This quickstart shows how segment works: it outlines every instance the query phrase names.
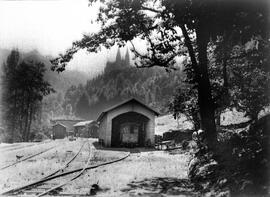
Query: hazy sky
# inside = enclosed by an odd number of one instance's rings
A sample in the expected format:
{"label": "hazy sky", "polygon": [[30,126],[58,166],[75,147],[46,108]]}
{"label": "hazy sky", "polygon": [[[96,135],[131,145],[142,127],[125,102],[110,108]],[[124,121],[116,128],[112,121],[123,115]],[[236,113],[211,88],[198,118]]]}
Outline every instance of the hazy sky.
{"label": "hazy sky", "polygon": [[[99,28],[97,24],[90,22],[95,20],[99,6],[93,7],[88,7],[88,0],[20,0],[12,1],[0,1],[0,48],[5,48],[10,49],[15,47],[21,49],[29,51],[35,49],[46,55],[52,55],[54,56],[64,51],[71,46],[72,41],[80,39],[83,33],[98,31]],[[112,51],[104,51],[99,54],[88,54],[81,52],[75,56],[69,67],[71,69],[85,70],[88,72],[95,72],[102,69],[101,65],[105,65],[107,58],[111,59],[115,56],[116,48]]]}

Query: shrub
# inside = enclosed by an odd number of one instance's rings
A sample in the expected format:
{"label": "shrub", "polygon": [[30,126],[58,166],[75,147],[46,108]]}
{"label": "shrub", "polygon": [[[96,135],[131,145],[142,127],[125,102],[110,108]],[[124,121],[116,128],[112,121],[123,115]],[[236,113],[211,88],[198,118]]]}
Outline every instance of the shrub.
{"label": "shrub", "polygon": [[185,150],[188,148],[189,142],[190,141],[184,140],[182,142],[182,149]]}
{"label": "shrub", "polygon": [[270,121],[270,115],[264,117],[244,128],[231,131],[227,130],[224,132],[219,134],[219,139],[217,149],[215,154],[209,151],[205,145],[198,141],[197,149],[189,165],[189,177],[197,186],[197,188],[203,192],[210,192],[210,190],[215,190],[216,192],[215,196],[224,192],[229,195],[223,190],[230,190],[232,195],[247,194],[252,196],[257,195],[267,195],[269,183],[269,167],[270,163],[269,156],[270,139],[269,135]]}

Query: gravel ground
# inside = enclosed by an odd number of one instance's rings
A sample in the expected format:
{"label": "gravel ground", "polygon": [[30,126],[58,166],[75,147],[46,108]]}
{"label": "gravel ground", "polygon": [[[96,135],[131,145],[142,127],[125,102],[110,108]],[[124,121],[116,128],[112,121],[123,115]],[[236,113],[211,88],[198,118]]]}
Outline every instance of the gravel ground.
{"label": "gravel ground", "polygon": [[184,196],[196,196],[191,185],[189,183],[187,179],[187,166],[189,158],[188,154],[178,154],[172,155],[167,152],[159,151],[150,151],[143,149],[141,153],[133,153],[130,157],[123,161],[87,172],[82,178],[75,181],[73,185],[65,188],[68,193],[84,194],[88,192],[93,184],[98,183],[101,189],[97,194],[97,196],[169,196],[173,195]]}
{"label": "gravel ground", "polygon": [[[139,149],[131,149],[131,155],[125,160],[109,165],[86,171],[82,176],[68,185],[64,186],[63,191],[64,194],[89,194],[92,184],[98,184],[100,188],[97,192],[96,196],[190,196],[197,196],[187,179],[187,169],[189,158],[189,154],[185,153],[171,154],[169,152],[150,150],[152,149],[137,148]],[[0,168],[17,160],[15,155],[23,155],[24,157],[41,151],[51,147],[56,147],[47,152],[20,163],[16,165],[0,171],[0,193],[17,187],[39,179],[53,171],[61,167],[76,154],[85,139],[79,139],[75,141],[70,141],[65,139],[61,140],[50,141],[43,143],[35,143],[31,144],[27,143],[15,144],[10,145],[6,144],[0,145]],[[129,153],[129,149],[114,149],[102,148],[96,145],[96,139],[90,139],[91,145],[91,165],[113,160],[123,157]],[[78,158],[72,164],[71,169],[83,167],[89,155],[89,147],[85,146]]]}

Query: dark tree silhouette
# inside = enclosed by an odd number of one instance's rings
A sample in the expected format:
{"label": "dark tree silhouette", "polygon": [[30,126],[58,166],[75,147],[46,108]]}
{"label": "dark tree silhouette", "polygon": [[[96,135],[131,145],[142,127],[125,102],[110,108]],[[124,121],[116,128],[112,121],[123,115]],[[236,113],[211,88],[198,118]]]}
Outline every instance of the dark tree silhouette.
{"label": "dark tree silhouette", "polygon": [[2,95],[3,97],[2,101],[4,106],[5,106],[4,117],[5,124],[10,138],[9,141],[19,140],[28,141],[30,136],[31,126],[38,112],[41,108],[41,102],[44,96],[49,94],[54,91],[48,82],[44,81],[44,76],[45,68],[44,64],[31,62],[20,61],[20,56],[18,50],[13,50],[7,59],[7,61],[4,65],[3,79],[3,91]]}
{"label": "dark tree silhouette", "polygon": [[83,118],[87,118],[89,114],[89,99],[87,93],[83,93],[78,100],[77,104],[76,105],[76,111],[75,111],[77,116]]}
{"label": "dark tree silhouette", "polygon": [[[169,69],[174,69],[176,58],[183,55],[190,56],[187,64],[186,71],[191,73],[189,81],[198,92],[198,102],[200,117],[201,128],[206,131],[206,141],[210,148],[214,148],[217,141],[215,118],[215,112],[216,108],[212,92],[212,88],[209,75],[209,61],[207,52],[210,41],[215,41],[221,38],[226,40],[231,36],[234,43],[244,43],[250,40],[253,36],[260,35],[264,40],[268,40],[269,36],[268,0],[254,1],[237,1],[233,2],[224,0],[203,1],[199,0],[173,0],[167,1],[145,0],[102,0],[103,6],[101,7],[98,21],[102,26],[101,31],[95,34],[85,35],[82,40],[73,43],[73,47],[67,50],[65,54],[60,56],[51,62],[56,66],[52,67],[58,71],[63,71],[67,62],[71,60],[74,54],[80,49],[86,48],[89,52],[97,52],[101,45],[107,48],[111,47],[116,43],[120,46],[124,46],[128,40],[132,42],[134,38],[140,38],[146,40],[148,44],[147,53],[139,52],[134,46],[133,51],[137,60],[136,67],[147,67],[160,66]],[[90,0],[90,4],[96,2],[96,0]]]}

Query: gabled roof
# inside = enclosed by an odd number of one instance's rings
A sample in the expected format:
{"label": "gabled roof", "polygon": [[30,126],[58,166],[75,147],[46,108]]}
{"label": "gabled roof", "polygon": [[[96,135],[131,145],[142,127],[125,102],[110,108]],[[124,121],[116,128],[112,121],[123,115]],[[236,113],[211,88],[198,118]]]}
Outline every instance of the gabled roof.
{"label": "gabled roof", "polygon": [[53,125],[53,127],[57,125],[60,125],[66,128],[68,127],[66,126],[65,125],[58,122],[57,123]]}
{"label": "gabled roof", "polygon": [[132,99],[128,99],[121,102],[109,108],[108,108],[101,113],[97,120],[98,122],[110,111],[114,109],[122,106],[128,103],[133,102],[137,103],[151,111],[156,115],[158,116],[159,114],[159,112],[158,112],[145,104],[142,102],[134,98],[130,98]]}
{"label": "gabled roof", "polygon": [[56,118],[49,120],[55,122],[60,121],[84,121],[85,119],[74,118],[70,119],[64,118]]}
{"label": "gabled roof", "polygon": [[94,120],[90,120],[88,121],[83,121],[79,122],[72,126],[75,126],[73,127],[83,126],[96,122]]}
{"label": "gabled roof", "polygon": [[54,123],[54,125],[58,123],[59,123],[67,128],[67,131],[72,131],[74,129],[73,126],[74,125],[77,123],[82,121],[83,120],[79,121],[81,120],[76,120],[70,119],[72,120],[68,119],[55,119],[57,120],[52,120],[50,121]]}

